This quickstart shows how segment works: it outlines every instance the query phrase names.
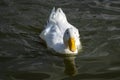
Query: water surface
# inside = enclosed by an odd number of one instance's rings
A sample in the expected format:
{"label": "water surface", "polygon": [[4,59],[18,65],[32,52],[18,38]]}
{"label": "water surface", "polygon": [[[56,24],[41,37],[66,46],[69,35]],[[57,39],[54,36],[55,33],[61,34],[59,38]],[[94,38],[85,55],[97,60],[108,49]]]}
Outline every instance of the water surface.
{"label": "water surface", "polygon": [[[55,0],[57,1],[51,0],[0,0],[0,80],[119,80],[120,78],[120,1],[118,0]],[[67,17],[69,22],[74,25],[79,29],[81,36],[81,41],[83,46],[83,50],[82,51],[78,56],[74,57],[65,57],[65,58],[58,56],[53,55],[49,50],[40,43],[40,40],[38,36],[41,31],[42,31],[47,20],[51,10],[54,7],[52,6],[61,7],[65,13]],[[74,76],[70,76],[71,74],[75,74]]]}

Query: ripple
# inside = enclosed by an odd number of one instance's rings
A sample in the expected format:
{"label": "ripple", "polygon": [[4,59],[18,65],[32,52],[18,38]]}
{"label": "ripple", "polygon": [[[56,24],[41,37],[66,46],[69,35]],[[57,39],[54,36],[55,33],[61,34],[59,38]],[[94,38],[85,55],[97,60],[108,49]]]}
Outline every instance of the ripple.
{"label": "ripple", "polygon": [[10,74],[6,74],[10,77],[8,78],[16,80],[18,79],[31,80],[41,80],[46,79],[50,77],[51,76],[45,73],[41,73],[27,72],[11,72],[13,73],[9,72],[8,73]]}
{"label": "ripple", "polygon": [[115,40],[120,39],[120,35],[116,35],[112,36],[109,38],[107,39],[110,40]]}
{"label": "ripple", "polygon": [[114,67],[108,68],[108,70],[113,71],[117,70],[120,71],[120,67],[118,66],[119,67]]}
{"label": "ripple", "polygon": [[119,31],[120,29],[120,28],[118,28],[115,26],[109,26],[108,29],[108,31]]}

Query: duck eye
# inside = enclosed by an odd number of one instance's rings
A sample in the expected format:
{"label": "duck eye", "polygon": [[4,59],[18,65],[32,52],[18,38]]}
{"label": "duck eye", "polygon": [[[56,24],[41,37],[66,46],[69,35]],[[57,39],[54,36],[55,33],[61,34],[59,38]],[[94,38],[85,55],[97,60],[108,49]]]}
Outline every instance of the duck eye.
{"label": "duck eye", "polygon": [[67,30],[66,34],[68,35],[69,34]]}
{"label": "duck eye", "polygon": [[66,34],[69,34],[68,30],[67,29]]}

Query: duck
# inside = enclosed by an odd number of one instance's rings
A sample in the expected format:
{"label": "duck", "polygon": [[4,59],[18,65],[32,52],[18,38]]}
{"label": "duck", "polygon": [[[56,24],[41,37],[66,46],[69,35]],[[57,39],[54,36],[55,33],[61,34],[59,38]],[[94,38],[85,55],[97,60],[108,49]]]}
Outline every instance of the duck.
{"label": "duck", "polygon": [[78,51],[81,51],[82,47],[81,43],[80,38],[79,30],[68,22],[68,21],[65,14],[61,8],[59,8],[55,9],[55,6],[52,10],[46,25],[45,26],[43,30],[40,34],[39,36],[46,44],[48,49],[49,49],[60,54],[71,54],[76,55],[80,52]]}

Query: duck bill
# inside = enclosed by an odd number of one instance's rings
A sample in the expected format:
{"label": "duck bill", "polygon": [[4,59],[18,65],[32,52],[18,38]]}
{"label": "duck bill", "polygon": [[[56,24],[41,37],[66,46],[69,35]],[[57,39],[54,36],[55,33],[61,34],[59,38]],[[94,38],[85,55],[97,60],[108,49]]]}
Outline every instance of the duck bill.
{"label": "duck bill", "polygon": [[73,37],[71,37],[68,42],[68,44],[70,51],[75,52],[76,51],[75,38]]}

